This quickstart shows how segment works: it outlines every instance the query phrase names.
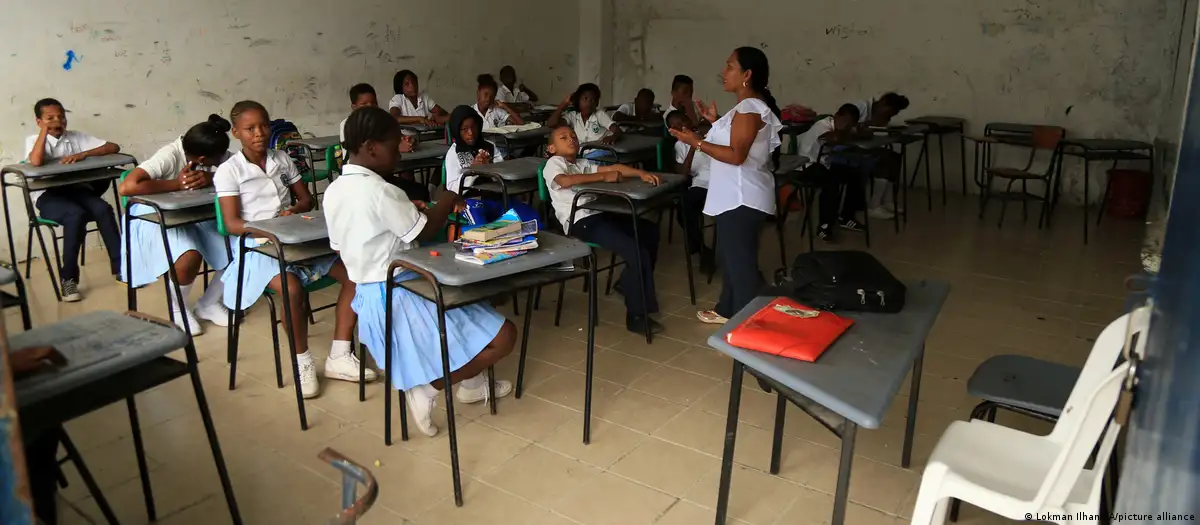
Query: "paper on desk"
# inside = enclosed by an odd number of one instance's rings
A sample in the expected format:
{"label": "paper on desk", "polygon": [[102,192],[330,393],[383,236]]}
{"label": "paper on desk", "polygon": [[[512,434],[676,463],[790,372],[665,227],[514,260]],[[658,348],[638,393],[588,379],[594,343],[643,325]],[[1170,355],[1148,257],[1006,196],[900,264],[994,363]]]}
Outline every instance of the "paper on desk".
{"label": "paper on desk", "polygon": [[495,127],[486,127],[482,130],[486,133],[499,134],[504,135],[526,131],[534,130],[543,127],[538,123],[528,123],[520,125],[510,125]]}

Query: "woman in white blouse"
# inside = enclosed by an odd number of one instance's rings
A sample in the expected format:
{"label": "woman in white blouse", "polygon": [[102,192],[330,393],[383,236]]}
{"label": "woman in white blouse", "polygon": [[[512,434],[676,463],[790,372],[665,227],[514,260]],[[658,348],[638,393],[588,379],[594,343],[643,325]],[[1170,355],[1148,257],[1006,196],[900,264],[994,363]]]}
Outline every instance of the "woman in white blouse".
{"label": "woman in white blouse", "polygon": [[736,94],[739,103],[719,119],[715,103],[701,109],[702,116],[714,124],[704,139],[688,129],[670,130],[671,134],[682,142],[711,157],[709,191],[703,213],[715,217],[717,260],[722,270],[723,282],[720,298],[714,310],[697,312],[698,319],[706,323],[721,324],[743,308],[759,293],[764,284],[758,262],[761,228],[765,220],[776,211],[775,187],[771,164],[772,154],[781,144],[779,136],[782,126],[778,116],[780,111],[768,88],[769,66],[765,54],[757,48],[740,47],[729,56],[722,73],[724,91]]}

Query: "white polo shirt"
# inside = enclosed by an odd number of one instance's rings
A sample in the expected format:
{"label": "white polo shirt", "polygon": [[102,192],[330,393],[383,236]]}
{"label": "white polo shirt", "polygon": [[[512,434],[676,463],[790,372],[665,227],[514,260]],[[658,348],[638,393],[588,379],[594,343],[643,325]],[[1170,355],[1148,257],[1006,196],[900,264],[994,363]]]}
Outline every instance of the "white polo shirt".
{"label": "white polo shirt", "polygon": [[[97,138],[86,133],[72,130],[64,130],[62,137],[54,137],[48,134],[45,139],[44,160],[47,161],[57,159],[95,149],[105,145],[106,141]],[[39,134],[27,136],[24,149],[25,153],[24,158],[28,160]],[[44,191],[35,191],[30,194],[31,200],[35,203]]]}
{"label": "white polo shirt", "polygon": [[[149,158],[136,167],[144,171],[154,180],[172,180],[177,179],[179,174],[187,167],[188,163],[182,144],[182,137],[160,148],[160,149]],[[225,153],[217,162],[215,166],[219,166],[233,155],[230,151]]]}
{"label": "white polo shirt", "polygon": [[494,105],[489,108],[486,113],[480,111],[478,103],[471,106],[483,120],[483,128],[486,129],[507,125],[510,117],[508,112]]}
{"label": "white polo shirt", "polygon": [[219,197],[238,196],[241,201],[241,216],[246,221],[266,220],[277,216],[291,205],[290,186],[300,181],[301,177],[293,161],[285,152],[278,150],[267,150],[266,171],[247,160],[243,152],[236,153],[219,167],[213,179],[216,192]]}
{"label": "white polo shirt", "polygon": [[706,215],[715,216],[743,205],[773,215],[776,210],[775,179],[770,166],[772,152],[781,145],[779,134],[783,126],[764,101],[759,99],[748,98],[738,103],[735,107],[714,123],[705,140],[715,145],[730,146],[734,115],[741,113],[759,114],[764,126],[758,130],[747,157],[741,165],[726,164],[714,158],[711,163],[709,193],[703,210]]}
{"label": "white polo shirt", "polygon": [[[581,158],[572,163],[560,156],[554,156],[548,160],[543,170],[543,175],[548,192],[551,198],[551,203],[559,223],[563,225],[564,231],[569,233],[570,225],[568,220],[575,194],[571,189],[562,187],[555,182],[555,178],[561,174],[572,175],[594,173],[598,171],[598,164],[589,160]],[[575,215],[575,220],[580,220],[586,217],[599,213],[593,210],[578,209]],[[581,206],[596,199],[596,195],[587,195],[580,198],[578,204]]]}
{"label": "white polo shirt", "polygon": [[388,267],[398,254],[415,246],[417,238],[426,225],[427,219],[413,204],[403,190],[386,182],[375,172],[359,165],[347,164],[339,177],[326,188],[323,203],[331,248],[338,251],[351,281],[361,283],[386,282]]}
{"label": "white polo shirt", "polygon": [[402,94],[397,94],[393,96],[389,102],[389,110],[392,108],[399,108],[402,116],[409,117],[417,117],[432,118],[433,114],[432,111],[436,104],[431,97],[424,93],[422,93],[418,96],[415,104]]}
{"label": "white polo shirt", "polygon": [[[711,157],[704,153],[696,151],[693,157],[690,172],[689,172],[692,177],[692,187],[698,187],[707,189],[709,186]],[[688,145],[682,142],[676,141],[674,146],[675,154],[675,160],[677,164],[683,165],[689,152],[692,148]]]}
{"label": "white polo shirt", "polygon": [[601,139],[608,135],[613,122],[607,113],[603,111],[595,111],[585,122],[579,112],[573,110],[565,113],[562,118],[564,119],[565,123],[571,126],[575,132],[581,144],[596,141]]}
{"label": "white polo shirt", "polygon": [[[444,166],[446,177],[446,189],[455,193],[462,194],[462,176],[464,171],[469,168],[477,151],[467,151],[459,152],[457,143],[449,145],[444,161]],[[502,162],[504,158],[500,150],[492,142],[493,152],[492,162]],[[466,187],[474,186],[479,177],[473,177],[467,181]]]}
{"label": "white polo shirt", "polygon": [[867,100],[862,100],[850,103],[858,108],[860,114],[859,123],[867,123],[871,118],[871,110],[875,99],[869,99]]}
{"label": "white polo shirt", "polygon": [[[809,160],[805,167],[817,162],[822,148],[822,142],[819,137],[835,130],[834,117],[830,116],[815,122],[809,130],[799,136],[797,146],[798,154],[805,157]],[[821,161],[823,165],[829,166],[828,154]]]}
{"label": "white polo shirt", "polygon": [[515,92],[503,84],[501,83],[498,88],[496,98],[497,101],[508,103],[526,103],[530,101],[529,95],[519,89]]}

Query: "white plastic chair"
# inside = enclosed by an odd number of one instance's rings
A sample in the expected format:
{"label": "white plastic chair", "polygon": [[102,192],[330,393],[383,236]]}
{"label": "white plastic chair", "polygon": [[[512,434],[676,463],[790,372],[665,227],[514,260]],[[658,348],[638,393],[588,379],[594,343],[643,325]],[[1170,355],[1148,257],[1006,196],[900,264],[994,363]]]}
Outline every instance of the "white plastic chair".
{"label": "white plastic chair", "polygon": [[[1054,519],[1055,515],[1097,514],[1104,473],[1121,429],[1111,416],[1129,367],[1128,362],[1113,368],[1125,340],[1129,319],[1128,313],[1107,326],[1097,340],[1059,420],[1048,436],[1038,436],[980,420],[953,422],[940,439],[925,469],[911,524],[916,525],[944,524],[951,499],[959,499],[1014,520],[1024,520],[1030,513],[1046,521],[1064,523],[1068,521]],[[1091,469],[1083,468],[1094,450],[1097,458]]]}

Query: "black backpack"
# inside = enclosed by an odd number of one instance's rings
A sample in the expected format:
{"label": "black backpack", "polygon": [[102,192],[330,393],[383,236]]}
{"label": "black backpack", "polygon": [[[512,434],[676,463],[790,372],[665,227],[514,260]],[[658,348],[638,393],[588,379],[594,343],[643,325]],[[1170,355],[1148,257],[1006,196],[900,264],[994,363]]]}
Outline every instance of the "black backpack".
{"label": "black backpack", "polygon": [[876,259],[868,253],[859,251],[816,251],[797,255],[786,277],[784,269],[777,272],[777,292],[813,308],[838,311],[857,311],[887,313],[897,313],[904,307],[906,287],[897,279]]}

